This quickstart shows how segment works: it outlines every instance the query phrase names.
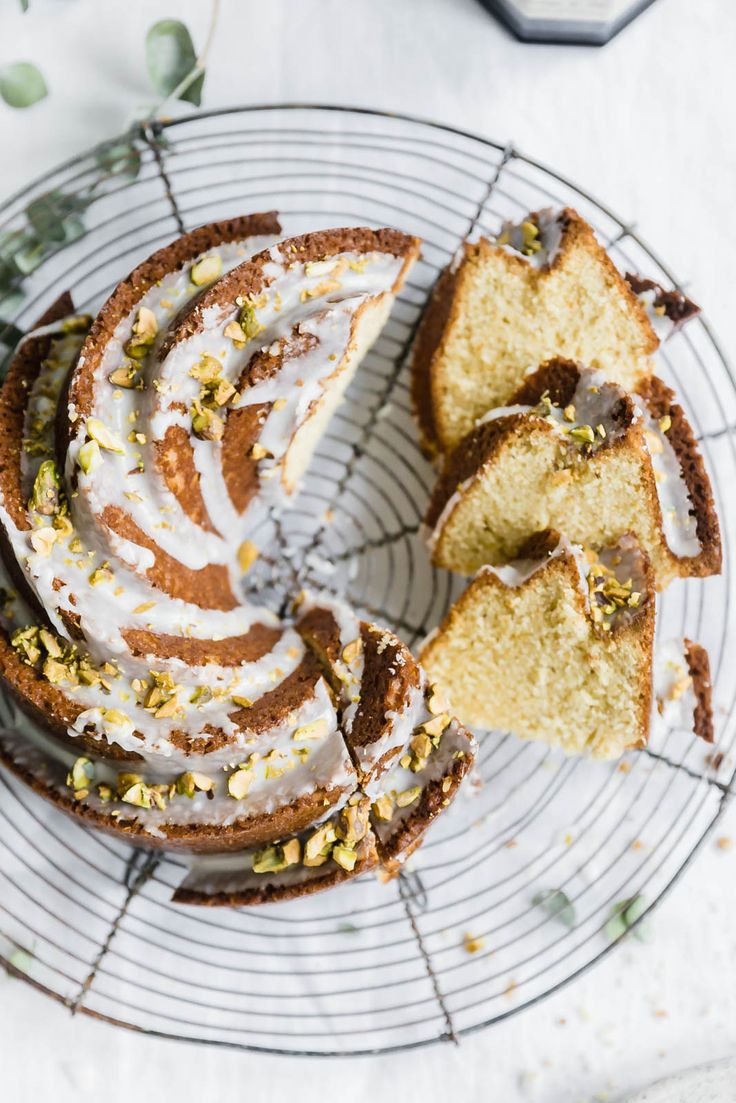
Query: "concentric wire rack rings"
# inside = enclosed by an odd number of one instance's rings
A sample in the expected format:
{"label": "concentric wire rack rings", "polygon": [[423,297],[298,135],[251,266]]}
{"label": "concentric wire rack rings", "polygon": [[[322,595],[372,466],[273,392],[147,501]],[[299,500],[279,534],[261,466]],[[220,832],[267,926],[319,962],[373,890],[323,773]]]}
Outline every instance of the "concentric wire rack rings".
{"label": "concentric wire rack rings", "polygon": [[[482,736],[477,780],[437,824],[401,879],[385,886],[367,877],[321,897],[264,909],[207,911],[173,907],[169,897],[184,872],[180,860],[146,856],[57,814],[7,774],[0,774],[0,953],[9,967],[73,1010],[156,1035],[283,1053],[339,1054],[384,1051],[453,1038],[523,1009],[580,973],[611,949],[603,931],[614,903],[641,894],[652,907],[672,884],[720,816],[733,776],[734,686],[721,672],[733,669],[731,543],[733,510],[724,491],[736,481],[736,387],[707,323],[700,317],[666,345],[660,370],[677,389],[702,446],[714,485],[725,542],[725,574],[672,588],[660,605],[660,634],[695,638],[709,648],[714,678],[718,746],[711,756],[685,732],[670,730],[655,745],[612,766],[575,761],[495,733]],[[198,223],[275,207],[288,234],[334,225],[393,225],[424,238],[423,258],[414,269],[389,322],[330,426],[296,503],[280,520],[263,522],[254,538],[267,552],[255,577],[265,600],[276,601],[302,579],[338,593],[398,630],[412,646],[434,627],[462,586],[429,565],[418,531],[434,476],[419,452],[409,407],[406,355],[430,287],[466,235],[496,231],[501,221],[547,205],[573,205],[591,222],[618,266],[678,287],[677,281],[630,226],[576,187],[511,148],[418,120],[348,109],[287,105],[209,113],[178,120],[140,135],[141,169],[137,179],[101,178],[97,151],[69,162],[11,198],[0,211],[0,234],[23,227],[28,202],[50,191],[97,196],[84,214],[86,234],[51,253],[26,280],[20,305],[0,299],[0,315],[24,331],[63,289],[72,288],[78,309],[96,309],[118,280],[149,252]],[[537,892],[562,889],[573,904],[574,922],[568,927],[533,902]],[[472,956],[462,946],[467,932],[483,944]],[[2,722],[12,723],[9,705],[2,701]]]}

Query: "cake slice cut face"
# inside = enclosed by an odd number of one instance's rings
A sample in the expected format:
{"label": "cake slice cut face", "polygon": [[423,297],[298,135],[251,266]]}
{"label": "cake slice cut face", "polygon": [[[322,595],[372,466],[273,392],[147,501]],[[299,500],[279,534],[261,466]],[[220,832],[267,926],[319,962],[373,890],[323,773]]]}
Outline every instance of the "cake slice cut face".
{"label": "cake slice cut face", "polygon": [[618,544],[595,550],[580,547],[551,532],[536,536],[524,550],[524,558],[500,568],[482,567],[438,629],[426,640],[419,656],[428,674],[446,693],[450,707],[465,724],[511,732],[522,738],[543,741],[568,753],[584,753],[597,758],[615,758],[627,749],[647,745],[654,716],[681,697],[691,713],[683,724],[708,742],[713,738],[707,653],[695,643],[680,641],[675,662],[669,652],[659,662],[653,651],[655,614],[653,578],[649,562],[632,537],[623,537]]}
{"label": "cake slice cut face", "polygon": [[659,345],[646,308],[615,267],[586,222],[573,210],[532,212],[519,226],[506,225],[497,239],[468,243],[440,278],[429,301],[415,342],[412,367],[413,400],[424,445],[432,453],[451,451],[490,408],[507,405],[528,371],[555,356],[577,360],[602,371],[606,379],[620,383],[628,391],[636,391],[651,372],[651,358]]}
{"label": "cake slice cut face", "polygon": [[507,407],[496,408],[483,417],[448,458],[426,515],[432,559],[439,566],[470,576],[484,564],[499,565],[517,557],[523,545],[536,532],[551,528],[563,531],[572,542],[595,546],[614,543],[627,532],[633,533],[650,558],[660,590],[674,577],[703,576],[719,572],[721,561],[719,528],[708,478],[692,432],[671,391],[654,375],[643,382],[640,395],[631,396],[617,384],[607,383],[601,372],[558,359],[549,362],[526,379]]}
{"label": "cake slice cut face", "polygon": [[554,533],[539,537],[525,552],[525,558],[505,568],[483,567],[436,631],[425,644],[419,656],[429,675],[446,692],[450,706],[463,722],[484,728],[511,731],[522,738],[544,740],[569,752],[586,752],[598,757],[615,757],[628,747],[646,744],[652,701],[652,649],[654,633],[654,607],[651,572],[646,559],[631,540],[600,552],[592,563],[584,553]]}

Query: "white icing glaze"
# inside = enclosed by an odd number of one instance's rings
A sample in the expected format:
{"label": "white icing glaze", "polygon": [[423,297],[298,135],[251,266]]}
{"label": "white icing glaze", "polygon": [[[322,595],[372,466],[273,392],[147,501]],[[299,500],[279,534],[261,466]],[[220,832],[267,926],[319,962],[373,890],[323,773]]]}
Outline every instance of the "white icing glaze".
{"label": "white icing glaze", "polygon": [[528,254],[522,251],[525,247],[521,223],[516,224],[510,221],[504,223],[499,237],[508,236],[508,242],[497,242],[498,246],[514,256],[521,257],[535,268],[550,267],[556,259],[560,248],[564,231],[560,223],[561,212],[550,209],[538,211],[534,220],[539,232],[537,240],[542,244],[538,251]]}
{"label": "white icing glaze", "polygon": [[652,665],[653,680],[652,731],[661,734],[671,728],[686,731],[693,730],[697,701],[689,668],[684,641],[680,639],[670,639],[657,642]]}
{"label": "white icing glaze", "polygon": [[[402,256],[348,253],[316,264],[286,263],[275,245],[264,270],[271,283],[255,305],[260,331],[253,340],[234,343],[223,329],[239,316],[240,305],[205,310],[202,330],[161,355],[167,332],[201,289],[190,283],[191,266],[164,277],[117,326],[94,373],[93,414],[112,435],[120,452],[102,447],[99,462],[82,470],[78,456],[89,435],[72,403],[68,413],[77,430],[67,455],[64,485],[77,488],[69,499],[71,533],[51,528],[52,519],[29,508],[30,532],[16,527],[0,494],[0,517],[20,566],[59,636],[69,639],[65,613],[80,623],[93,663],[114,661],[118,669],[105,686],[59,683],[63,693],[83,708],[69,734],[87,733],[100,741],[100,755],[91,756],[105,785],[121,771],[137,771],[148,784],[169,784],[184,770],[216,775],[215,795],[174,796],[164,810],[120,806],[126,817],[136,816],[153,835],[166,823],[230,823],[244,816],[267,814],[320,788],[337,788],[346,800],[356,778],[325,681],[276,725],[258,734],[250,731],[235,697],[255,701],[295,672],[307,651],[291,624],[284,624],[280,639],[262,658],[233,667],[213,663],[192,667],[176,657],[133,656],[124,635],[132,628],[188,639],[221,640],[247,633],[256,624],[279,626],[278,618],[263,607],[242,603],[232,610],[205,609],[155,590],[144,575],[154,562],[153,551],[100,525],[102,509],[118,505],[157,546],[193,571],[216,563],[226,566],[236,595],[242,579],[236,553],[253,520],[237,515],[222,477],[219,442],[191,437],[204,505],[220,531],[208,532],[189,518],[157,469],[156,447],[171,426],[182,426],[191,435],[190,407],[201,387],[188,371],[205,354],[221,361],[221,377],[236,386],[254,352],[289,343],[293,334],[306,339],[304,349],[284,357],[281,371],[239,391],[232,406],[273,403],[259,441],[272,455],[260,467],[260,509],[276,506],[289,489],[279,470],[296,435],[320,401],[327,384],[359,361],[385,319],[405,264]],[[67,371],[85,337],[64,333],[57,338],[33,388],[26,416],[26,437],[36,423],[34,454],[22,453],[23,493],[30,496],[42,460],[53,456],[53,417]],[[116,387],[107,377],[127,360],[124,350],[142,306],[156,317],[157,335],[139,370],[146,389]],[[174,716],[153,716],[132,684],[154,670],[171,676],[178,704]],[[209,250],[202,256],[219,255],[225,273],[273,240],[257,238]],[[39,732],[27,742],[66,770],[76,756],[55,740]],[[226,770],[246,762],[254,777],[244,802],[228,796]],[[182,749],[180,736],[205,739],[212,730],[229,738],[226,746],[206,754]],[[364,662],[360,653],[344,666],[346,693],[359,697]],[[346,643],[359,636],[358,621],[346,606],[332,607]],[[142,762],[115,768],[104,762],[108,746],[140,754]],[[36,622],[19,599],[14,604],[8,630]],[[40,548],[32,542],[38,532],[52,535]],[[95,807],[109,811],[93,791],[87,799]],[[42,331],[57,334],[59,323]],[[313,733],[293,740],[306,727]]]}

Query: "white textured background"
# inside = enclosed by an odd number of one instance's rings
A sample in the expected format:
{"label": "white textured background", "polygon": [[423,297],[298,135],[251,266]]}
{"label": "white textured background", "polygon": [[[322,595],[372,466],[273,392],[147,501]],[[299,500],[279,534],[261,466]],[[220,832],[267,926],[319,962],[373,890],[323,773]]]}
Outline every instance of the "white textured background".
{"label": "white textured background", "polygon": [[[506,141],[571,177],[634,223],[703,304],[732,359],[736,240],[733,198],[736,181],[736,4],[731,0],[660,0],[605,49],[520,46],[472,0],[225,0],[205,83],[205,106],[286,101],[343,103],[412,112]],[[65,1011],[18,982],[0,975],[0,1100],[15,1103],[179,1098],[211,1103],[238,1099],[366,1102],[400,1099],[557,1103],[624,1098],[626,1091],[688,1064],[736,1053],[736,814],[731,810],[695,861],[654,917],[652,942],[627,944],[584,978],[526,1013],[452,1047],[376,1059],[306,1062],[211,1050],[149,1040],[85,1020],[71,1020]],[[144,33],[155,18],[178,15],[202,42],[210,5],[201,0],[33,0],[30,13],[22,17],[17,0],[0,0],[0,61],[33,60],[45,71],[50,98],[24,113],[0,106],[0,199],[46,168],[125,128],[135,108],[151,102],[143,60]]]}

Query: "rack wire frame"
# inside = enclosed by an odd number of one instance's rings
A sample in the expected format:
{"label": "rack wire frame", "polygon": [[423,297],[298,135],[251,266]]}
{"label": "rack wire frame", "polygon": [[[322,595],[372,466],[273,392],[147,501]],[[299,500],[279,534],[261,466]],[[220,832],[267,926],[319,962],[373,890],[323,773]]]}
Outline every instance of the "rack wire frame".
{"label": "rack wire frame", "polygon": [[[461,1036],[517,1013],[568,983],[613,950],[602,934],[611,908],[620,899],[645,894],[648,914],[675,883],[721,816],[734,788],[735,686],[723,673],[733,667],[731,539],[733,509],[725,492],[736,477],[736,382],[703,316],[665,346],[660,368],[681,394],[713,479],[726,548],[722,578],[676,584],[660,604],[662,634],[690,636],[709,646],[715,685],[717,747],[710,755],[685,732],[669,730],[658,743],[611,766],[574,761],[499,733],[483,735],[476,778],[395,883],[381,887],[367,876],[321,898],[262,909],[196,912],[170,905],[170,893],[184,872],[180,860],[145,853],[91,831],[44,804],[7,773],[0,773],[0,959],[7,969],[76,1012],[152,1035],[266,1052],[325,1056],[395,1051]],[[215,218],[273,207],[282,212],[286,233],[349,223],[391,224],[423,236],[425,249],[386,327],[329,428],[298,500],[280,519],[265,519],[255,541],[272,549],[255,574],[255,586],[271,601],[305,581],[343,594],[415,643],[437,623],[462,586],[428,564],[418,530],[434,476],[419,452],[410,413],[406,358],[419,317],[436,276],[466,237],[495,231],[503,219],[543,205],[574,205],[590,221],[618,264],[674,287],[682,286],[630,225],[561,175],[505,145],[413,117],[335,106],[284,104],[200,113],[141,129],[142,165],[136,181],[106,180],[89,212],[86,236],[51,253],[29,278],[11,323],[23,331],[66,286],[74,289],[78,309],[95,308],[136,261],[178,233]],[[104,146],[69,161],[14,195],[0,209],[0,234],[21,226],[28,201],[52,188],[81,193],[100,178],[96,157]],[[533,902],[537,890],[564,888],[577,919],[568,929]],[[466,931],[485,944],[472,956],[461,945]],[[13,724],[12,705],[1,698],[0,723]]]}

